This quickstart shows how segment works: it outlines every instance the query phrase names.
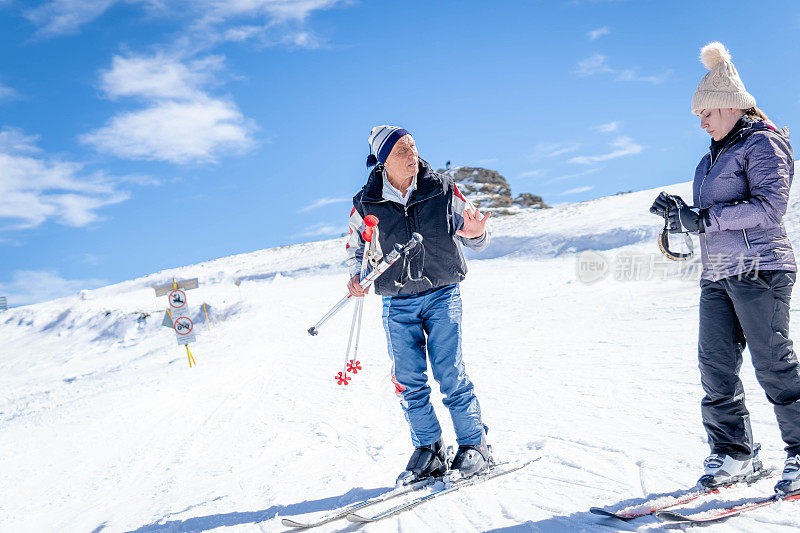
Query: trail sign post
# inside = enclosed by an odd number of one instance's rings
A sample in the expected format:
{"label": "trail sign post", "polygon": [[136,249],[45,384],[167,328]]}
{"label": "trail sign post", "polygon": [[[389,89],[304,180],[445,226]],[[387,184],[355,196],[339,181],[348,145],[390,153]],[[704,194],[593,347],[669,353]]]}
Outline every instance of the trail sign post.
{"label": "trail sign post", "polygon": [[157,297],[167,295],[169,306],[166,311],[162,324],[167,327],[171,327],[175,332],[178,344],[186,347],[190,367],[196,364],[187,344],[197,341],[193,322],[189,315],[186,291],[199,287],[198,278],[177,281],[173,278],[173,282],[153,287]]}
{"label": "trail sign post", "polygon": [[177,281],[173,278],[172,282],[160,285],[153,286],[157,297],[165,295],[177,289],[181,289],[188,290],[198,288],[199,285],[198,278]]}

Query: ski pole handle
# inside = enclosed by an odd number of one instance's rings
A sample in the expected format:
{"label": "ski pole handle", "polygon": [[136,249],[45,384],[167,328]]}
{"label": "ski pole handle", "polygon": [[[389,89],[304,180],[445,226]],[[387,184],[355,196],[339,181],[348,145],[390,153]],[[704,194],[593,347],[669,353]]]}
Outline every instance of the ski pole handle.
{"label": "ski pole handle", "polygon": [[374,215],[367,215],[364,219],[364,223],[366,227],[362,233],[362,238],[368,243],[372,241],[374,229],[379,223],[379,219]]}
{"label": "ski pole handle", "polygon": [[362,260],[359,281],[363,280],[366,276],[369,263],[369,259],[372,248],[372,241],[377,231],[378,219],[375,215],[367,215],[364,220],[365,228],[362,234],[365,244],[362,256]]}

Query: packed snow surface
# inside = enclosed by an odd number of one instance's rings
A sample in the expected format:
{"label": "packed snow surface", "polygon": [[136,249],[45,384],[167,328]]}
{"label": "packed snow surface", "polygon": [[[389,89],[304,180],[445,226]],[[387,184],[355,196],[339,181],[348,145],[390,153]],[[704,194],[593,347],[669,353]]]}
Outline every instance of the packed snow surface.
{"label": "packed snow surface", "polygon": [[[377,296],[366,298],[360,358],[363,368],[345,388],[333,380],[343,365],[352,305],[310,337],[305,332],[345,293],[344,238],[248,253],[167,271],[58,300],[9,310],[0,316],[0,531],[154,532],[159,531],[284,531],[280,517],[318,514],[388,489],[411,453],[410,438],[393,388]],[[470,271],[464,285],[464,359],[480,400],[496,458],[507,461],[542,458],[519,472],[444,496],[386,521],[359,527],[341,520],[321,527],[320,531],[601,531],[653,529],[661,525],[651,516],[626,523],[589,514],[591,505],[616,509],[640,503],[646,495],[671,493],[694,485],[708,450],[700,416],[701,389],[696,359],[699,287],[690,265],[666,264],[655,245],[661,222],[647,211],[658,190],[621,195],[494,220],[494,243],[482,254],[468,254]],[[155,297],[152,284],[198,276],[200,287],[187,293],[199,339],[190,347],[198,365],[189,369],[186,352],[161,324],[167,299]],[[783,447],[773,414],[746,355],[742,371],[756,439],[763,443],[762,458],[767,465],[782,466]],[[800,504],[785,502],[711,527],[702,531],[789,531],[800,526]],[[690,504],[696,511],[771,493],[773,479]],[[793,194],[785,223],[794,242],[800,244],[799,197]],[[587,284],[577,268],[585,260],[608,268],[603,278]],[[455,444],[449,418],[434,384],[434,402],[449,444]],[[666,188],[689,199],[689,183]],[[206,323],[201,304],[207,303],[210,327]],[[799,303],[791,305],[796,322]]]}

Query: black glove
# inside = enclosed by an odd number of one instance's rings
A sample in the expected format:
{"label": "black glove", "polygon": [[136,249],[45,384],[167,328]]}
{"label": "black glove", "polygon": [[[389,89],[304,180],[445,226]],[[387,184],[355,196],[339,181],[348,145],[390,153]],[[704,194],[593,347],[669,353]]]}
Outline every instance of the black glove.
{"label": "black glove", "polygon": [[664,217],[666,215],[667,220],[666,227],[670,233],[704,233],[708,216],[707,209],[701,209],[687,206],[681,197],[676,195],[672,195],[662,192],[657,198],[650,210],[651,213]]}
{"label": "black glove", "polygon": [[665,192],[661,192],[654,202],[650,209],[650,212],[661,217],[665,217],[670,210],[670,206],[674,206],[674,202],[670,201],[670,196]]}

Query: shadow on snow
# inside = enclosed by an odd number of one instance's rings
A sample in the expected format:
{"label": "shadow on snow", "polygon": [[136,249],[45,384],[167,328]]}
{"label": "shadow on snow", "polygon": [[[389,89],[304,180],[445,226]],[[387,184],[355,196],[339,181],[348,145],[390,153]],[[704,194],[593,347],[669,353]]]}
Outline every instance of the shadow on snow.
{"label": "shadow on snow", "polygon": [[275,505],[262,510],[245,512],[233,512],[188,518],[184,520],[168,520],[160,519],[153,523],[139,527],[125,533],[146,533],[170,531],[205,531],[217,528],[234,526],[244,524],[255,524],[273,519],[277,516],[286,517],[329,511],[366,499],[371,498],[390,490],[392,486],[372,489],[354,488],[341,495],[314,500],[310,500],[288,505]]}

